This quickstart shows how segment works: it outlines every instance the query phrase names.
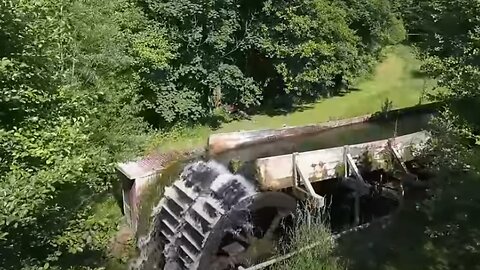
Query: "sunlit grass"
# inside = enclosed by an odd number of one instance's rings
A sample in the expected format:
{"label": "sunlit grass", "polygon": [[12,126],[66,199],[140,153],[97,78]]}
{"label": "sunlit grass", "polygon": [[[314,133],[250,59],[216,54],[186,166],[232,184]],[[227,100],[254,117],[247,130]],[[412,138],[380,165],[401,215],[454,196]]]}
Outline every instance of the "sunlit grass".
{"label": "sunlit grass", "polygon": [[336,96],[324,99],[318,102],[305,105],[303,109],[286,115],[273,116],[261,115],[253,116],[251,120],[238,121],[226,124],[220,128],[219,132],[280,127],[285,124],[291,126],[302,125],[323,122],[334,119],[348,118],[375,112],[380,110],[382,105],[387,99],[392,102],[393,108],[400,108],[412,106],[418,104],[424,87],[428,89],[433,86],[433,81],[422,78],[419,73],[421,63],[415,56],[411,48],[403,45],[398,46],[387,49],[385,60],[377,66],[374,74],[365,80],[361,80],[352,87],[354,90],[342,96]]}
{"label": "sunlit grass", "polygon": [[166,132],[155,134],[152,139],[148,147],[147,152],[159,150],[163,152],[167,151],[176,150],[178,151],[187,150],[194,148],[204,147],[206,145],[208,136],[214,132],[210,127],[204,126],[194,126],[190,127],[183,127],[177,128],[170,132]]}

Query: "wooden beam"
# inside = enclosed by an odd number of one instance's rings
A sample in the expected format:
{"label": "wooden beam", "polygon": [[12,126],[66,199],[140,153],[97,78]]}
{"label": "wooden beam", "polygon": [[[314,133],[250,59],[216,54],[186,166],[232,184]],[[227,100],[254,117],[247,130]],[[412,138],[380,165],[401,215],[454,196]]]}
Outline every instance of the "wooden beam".
{"label": "wooden beam", "polygon": [[365,181],[359,171],[358,167],[357,167],[355,162],[351,154],[347,153],[346,156],[347,161],[345,165],[346,166],[351,169],[355,177],[359,180],[363,182],[365,182]]}
{"label": "wooden beam", "polygon": [[397,150],[395,146],[392,145],[392,141],[390,139],[387,144],[390,151],[391,151],[392,155],[397,162],[401,167],[404,173],[408,173],[408,168],[407,168],[405,163],[401,155],[398,150]]}
{"label": "wooden beam", "polygon": [[[293,153],[292,157],[293,159],[293,166],[294,184],[295,188],[317,200],[318,204],[318,207],[323,207],[324,205],[324,197],[321,196],[317,194],[309,180],[305,178],[301,171],[299,170],[298,165],[296,161],[296,157],[298,156],[298,153]],[[299,186],[302,185],[306,187],[306,191]],[[300,182],[296,181],[300,180]]]}

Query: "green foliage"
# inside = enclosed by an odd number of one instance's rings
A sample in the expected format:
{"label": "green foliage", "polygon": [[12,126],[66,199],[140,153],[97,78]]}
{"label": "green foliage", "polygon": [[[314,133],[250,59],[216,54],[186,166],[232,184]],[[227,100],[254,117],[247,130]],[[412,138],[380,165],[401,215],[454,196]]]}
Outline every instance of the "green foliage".
{"label": "green foliage", "polygon": [[288,91],[295,91],[298,95],[318,93],[327,88],[334,86],[333,79],[335,75],[348,72],[349,68],[356,68],[349,63],[354,63],[358,53],[356,46],[360,41],[348,24],[345,18],[347,15],[346,11],[332,1],[326,0],[315,0],[313,1],[266,1],[263,8],[264,17],[259,26],[259,46],[265,53],[267,57],[272,58],[277,71],[282,77],[285,82]]}
{"label": "green foliage", "polygon": [[477,1],[453,1],[438,0],[434,1],[402,1],[405,8],[404,16],[409,22],[409,31],[414,31],[421,34],[417,44],[425,54],[426,62],[423,67],[423,71],[430,76],[438,79],[438,85],[443,88],[428,94],[435,99],[448,102],[445,112],[441,114],[434,124],[434,130],[436,137],[436,149],[442,152],[442,157],[446,157],[445,166],[449,167],[450,164],[458,168],[463,161],[470,165],[480,164],[473,153],[478,151],[478,137],[480,129],[478,114],[475,109],[479,105],[480,73],[480,53],[478,40],[480,36],[480,17],[478,13],[480,5]]}
{"label": "green foliage", "polygon": [[320,0],[300,0],[298,1],[265,1],[258,25],[258,37],[257,46],[272,62],[285,83],[286,91],[291,92],[299,96],[306,95],[315,97],[324,94],[340,84],[340,80],[350,80],[370,69],[370,65],[376,58],[379,51],[385,44],[402,41],[402,26],[393,13],[388,1],[342,1]]}
{"label": "green foliage", "polygon": [[395,44],[404,40],[405,38],[405,28],[395,5],[397,1],[379,0],[374,1],[368,0],[348,0],[343,1],[348,8],[348,12],[351,17],[350,22],[350,27],[355,30],[357,35],[361,37],[362,41],[361,45],[368,51],[375,53],[386,44]]}
{"label": "green foliage", "polygon": [[[346,269],[345,264],[334,252],[336,245],[335,241],[332,237],[332,233],[322,220],[320,213],[314,213],[317,211],[311,208],[309,212],[305,209],[299,208],[295,216],[295,223],[291,230],[286,237],[285,252],[293,252],[305,249],[303,252],[301,252],[286,260],[278,262],[272,266],[273,270],[294,269],[317,270],[315,269],[330,270],[335,270]],[[312,248],[307,249],[306,248],[314,244]]]}
{"label": "green foliage", "polygon": [[139,63],[146,66],[144,72],[149,71],[148,67],[161,70],[168,67],[168,62],[175,57],[175,51],[173,45],[169,43],[166,39],[166,32],[154,28],[140,33],[135,37],[133,44],[133,48],[140,58]]}
{"label": "green foliage", "polygon": [[[164,141],[163,135],[151,138],[146,120],[162,127],[180,126],[188,128],[173,129],[168,138],[180,139],[192,132],[189,124],[216,117],[216,122],[230,120],[230,110],[257,108],[261,103],[273,81],[281,82],[280,92],[290,91],[299,96],[317,96],[332,85],[336,75],[355,76],[376,59],[377,50],[386,43],[385,33],[391,31],[394,37],[401,35],[392,30],[391,10],[388,2],[368,0],[355,2],[345,1],[310,0],[274,3],[270,1],[252,2],[236,0],[219,1],[121,0],[104,1],[88,0],[44,0],[0,1],[0,143],[0,264],[12,269],[43,268],[58,269],[100,267],[105,256],[105,248],[118,225],[117,215],[98,216],[96,208],[112,190],[115,179],[114,164],[141,152],[147,140]],[[257,74],[264,67],[274,67],[264,77]],[[360,11],[368,5],[368,11]]]}
{"label": "green foliage", "polygon": [[[401,41],[404,35],[403,25],[393,12],[388,0],[380,1],[367,0],[357,1],[307,0],[273,2],[269,1],[252,2],[236,0],[222,1],[191,1],[143,0],[149,15],[166,29],[175,53],[168,53],[168,67],[156,67],[143,74],[145,91],[143,103],[150,122],[167,124],[176,121],[196,121],[211,117],[219,107],[226,106],[242,109],[257,107],[265,97],[291,94],[302,98],[318,97],[341,84],[340,80],[347,80],[367,71],[375,61],[382,46]],[[143,55],[151,57],[147,50]]]}
{"label": "green foliage", "polygon": [[389,99],[387,98],[382,104],[380,110],[381,113],[386,114],[390,111],[392,110],[393,106],[393,102]]}
{"label": "green foliage", "polygon": [[[47,262],[50,268],[67,267],[73,262],[93,266],[99,263],[85,260],[88,254],[99,254],[100,258],[117,224],[116,219],[95,217],[92,210],[98,199],[108,192],[114,179],[113,165],[118,160],[132,155],[142,148],[146,126],[136,115],[137,110],[135,106],[140,84],[135,73],[136,55],[130,47],[137,37],[129,32],[149,31],[139,9],[127,1],[119,0],[114,2],[80,1],[37,1],[5,2],[0,3],[0,49],[1,67],[0,76],[2,92],[0,99],[0,190],[2,205],[0,212],[1,257],[0,264],[13,269],[43,266]],[[125,17],[129,13],[138,15]]]}
{"label": "green foliage", "polygon": [[238,67],[239,54],[246,46],[246,30],[241,23],[239,9],[240,1],[235,0],[221,1],[161,1],[145,0],[145,4],[152,17],[165,26],[168,34],[179,53],[170,61],[168,68],[150,70],[145,77],[145,86],[148,90],[144,102],[146,110],[154,111],[159,118],[161,122],[170,123],[176,120],[196,121],[211,116],[213,109],[226,104],[230,104],[245,108],[259,104],[261,91],[257,84]]}
{"label": "green foliage", "polygon": [[421,247],[416,253],[421,254],[422,264],[439,269],[458,268],[470,269],[475,265],[479,250],[474,244],[478,239],[478,195],[475,191],[478,187],[478,173],[480,169],[479,148],[480,121],[478,115],[480,75],[480,59],[478,39],[480,32],[480,17],[478,13],[480,6],[479,1],[448,1],[442,0],[426,1],[416,1],[406,0],[401,2],[404,10],[403,15],[410,33],[415,34],[414,40],[426,59],[423,69],[424,73],[437,79],[441,89],[428,93],[431,97],[446,102],[445,108],[432,122],[431,129],[433,136],[429,146],[431,156],[433,156],[432,169],[436,169],[438,176],[435,180],[434,196],[422,209],[422,216],[416,229],[408,231],[417,234],[415,246]]}

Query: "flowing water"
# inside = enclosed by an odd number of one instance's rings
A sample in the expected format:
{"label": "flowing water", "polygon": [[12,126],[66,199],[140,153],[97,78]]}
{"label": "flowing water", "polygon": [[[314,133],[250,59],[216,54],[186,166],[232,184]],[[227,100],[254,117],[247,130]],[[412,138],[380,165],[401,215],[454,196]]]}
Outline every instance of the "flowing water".
{"label": "flowing water", "polygon": [[300,146],[299,151],[307,151],[311,150],[335,147],[339,146],[356,144],[366,142],[387,139],[396,136],[400,136],[420,131],[426,128],[432,116],[429,112],[424,114],[402,116],[394,119],[381,121],[375,121],[356,124],[327,130],[319,134],[306,139]]}
{"label": "flowing water", "polygon": [[[251,230],[252,226],[249,224],[247,216],[249,212],[246,207],[239,207],[239,203],[252,196],[256,191],[254,183],[239,175],[233,175],[224,166],[213,161],[208,162],[196,161],[187,165],[181,174],[171,187],[166,188],[161,200],[155,207],[152,214],[151,230],[147,235],[139,239],[138,244],[140,256],[130,267],[134,269],[162,269],[163,264],[167,270],[188,269],[195,267],[207,268],[201,266],[203,262],[200,257],[204,251],[209,249],[206,245],[211,233],[222,233],[217,227],[224,214],[235,208],[235,215],[228,218],[239,220],[240,230]],[[224,229],[232,229],[228,227]]]}
{"label": "flowing water", "polygon": [[[248,161],[257,159],[258,158],[290,154],[294,152],[302,152],[367,142],[376,141],[412,133],[420,131],[426,127],[432,116],[431,113],[424,112],[415,114],[402,114],[391,116],[387,119],[380,118],[374,121],[370,121],[328,129],[321,131],[312,131],[313,127],[299,128],[295,129],[289,133],[285,133],[281,130],[269,130],[257,131],[235,134],[231,136],[225,136],[225,141],[228,146],[229,140],[245,141],[242,143],[238,142],[238,147],[217,153],[213,152],[213,158],[225,164],[232,160]],[[223,141],[217,140],[210,148],[222,147]]]}

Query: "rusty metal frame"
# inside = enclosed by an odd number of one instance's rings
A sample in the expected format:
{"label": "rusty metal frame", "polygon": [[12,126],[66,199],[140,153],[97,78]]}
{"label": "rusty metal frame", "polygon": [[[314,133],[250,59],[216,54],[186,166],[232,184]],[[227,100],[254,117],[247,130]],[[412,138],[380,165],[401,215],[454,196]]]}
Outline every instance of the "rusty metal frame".
{"label": "rusty metal frame", "polygon": [[365,182],[365,181],[361,175],[357,166],[353,158],[349,152],[349,146],[347,145],[345,146],[344,147],[344,159],[345,171],[345,175],[343,176],[348,177],[350,174],[350,170],[352,171],[354,176],[359,180],[363,182]]}

